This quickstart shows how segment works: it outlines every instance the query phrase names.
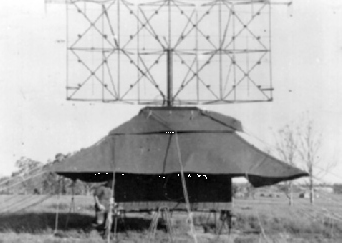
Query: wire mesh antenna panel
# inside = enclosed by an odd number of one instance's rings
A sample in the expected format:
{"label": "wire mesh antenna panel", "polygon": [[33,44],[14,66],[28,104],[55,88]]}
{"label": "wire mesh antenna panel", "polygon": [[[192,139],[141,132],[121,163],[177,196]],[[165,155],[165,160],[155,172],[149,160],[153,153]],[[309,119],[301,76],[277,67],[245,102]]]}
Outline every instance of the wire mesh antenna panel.
{"label": "wire mesh antenna panel", "polygon": [[68,0],[66,5],[67,17],[67,100],[117,102],[151,105],[192,105],[272,101],[271,52],[271,2],[264,0],[256,1],[226,0],[214,1],[190,0],[186,1],[166,0],[158,1],[118,0],[76,1]]}

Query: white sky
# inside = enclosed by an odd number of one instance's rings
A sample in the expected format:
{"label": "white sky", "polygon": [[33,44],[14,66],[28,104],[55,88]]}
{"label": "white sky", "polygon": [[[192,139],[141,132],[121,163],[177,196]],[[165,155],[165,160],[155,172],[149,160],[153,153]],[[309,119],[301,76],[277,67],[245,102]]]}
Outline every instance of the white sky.
{"label": "white sky", "polygon": [[[126,121],[136,114],[141,107],[133,106],[93,103],[66,102],[65,97],[65,82],[66,78],[65,63],[65,44],[56,41],[65,39],[65,14],[63,5],[49,5],[45,13],[43,0],[18,0],[16,1],[1,1],[0,8],[0,174],[10,174],[14,168],[14,163],[21,155],[44,162],[53,159],[56,153],[68,153],[93,144],[115,127]],[[333,172],[341,177],[327,177],[326,180],[342,182],[342,125],[342,40],[342,2],[338,0],[294,0],[292,12],[293,17],[289,17],[286,6],[273,6],[272,48],[274,96],[275,101],[271,103],[263,103],[204,107],[240,119],[248,132],[271,145],[274,139],[274,130],[291,121],[299,121],[305,112],[309,112],[323,133],[324,141],[322,156],[323,160],[337,160],[341,165],[335,168]]]}

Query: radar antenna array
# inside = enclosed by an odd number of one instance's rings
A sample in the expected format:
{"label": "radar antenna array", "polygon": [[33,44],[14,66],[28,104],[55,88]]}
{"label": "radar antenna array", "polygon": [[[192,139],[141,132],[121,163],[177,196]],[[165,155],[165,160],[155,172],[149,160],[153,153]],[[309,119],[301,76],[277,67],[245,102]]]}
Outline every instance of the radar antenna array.
{"label": "radar antenna array", "polygon": [[[271,61],[271,0],[233,0],[201,1],[189,0],[185,1],[171,0],[152,1],[104,0],[82,1],[66,0],[67,32],[67,100],[83,101],[118,102],[149,105],[201,105],[246,102],[268,102],[273,100]],[[275,4],[291,4],[291,2],[275,2]]]}

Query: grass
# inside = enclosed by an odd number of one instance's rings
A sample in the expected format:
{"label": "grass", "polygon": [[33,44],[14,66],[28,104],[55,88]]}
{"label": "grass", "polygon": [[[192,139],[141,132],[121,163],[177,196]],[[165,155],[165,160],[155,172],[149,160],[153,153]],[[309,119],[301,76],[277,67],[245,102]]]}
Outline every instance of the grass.
{"label": "grass", "polygon": [[[319,199],[314,206],[310,205],[306,199],[296,199],[293,206],[289,207],[285,198],[258,198],[254,200],[235,199],[234,210],[236,217],[230,239],[226,236],[227,229],[223,228],[224,235],[218,236],[214,233],[216,228],[221,229],[221,221],[208,213],[194,212],[194,219],[195,228],[199,238],[199,242],[316,242],[342,242],[342,217],[341,208],[337,201],[341,199],[334,195],[336,200],[332,201],[324,198]],[[77,242],[104,242],[101,234],[92,228],[91,224],[94,217],[93,201],[92,197],[79,196],[75,197],[75,203],[70,214],[71,196],[64,196],[60,198],[54,197],[49,198],[38,204],[14,213],[6,213],[15,203],[24,202],[23,198],[14,198],[10,196],[0,196],[0,202],[2,213],[0,217],[0,242],[62,242],[66,243]],[[124,220],[119,222],[118,233],[118,243],[147,242],[151,218],[149,214],[129,213]],[[173,216],[173,228],[176,242],[193,242],[187,232],[189,228],[186,223],[186,213],[175,212]],[[169,235],[163,227],[159,227],[156,233],[156,242],[168,242]],[[56,212],[58,210],[58,232],[55,236]],[[44,196],[35,196],[37,201]]]}

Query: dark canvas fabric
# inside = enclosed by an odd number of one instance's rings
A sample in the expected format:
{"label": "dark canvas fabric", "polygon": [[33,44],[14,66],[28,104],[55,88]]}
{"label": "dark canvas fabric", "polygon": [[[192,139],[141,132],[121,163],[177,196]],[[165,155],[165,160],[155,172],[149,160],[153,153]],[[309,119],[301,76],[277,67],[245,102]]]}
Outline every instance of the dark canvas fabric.
{"label": "dark canvas fabric", "polygon": [[[160,133],[162,134],[126,135],[113,135],[109,136],[101,142],[87,149],[82,150],[66,160],[54,166],[54,170],[59,173],[98,173],[113,172],[114,168],[117,173],[156,174],[167,174],[180,172],[181,168],[180,163],[182,163],[184,172],[192,173],[211,174],[251,175],[274,178],[288,178],[303,173],[303,172],[264,153],[252,146],[235,133],[192,133],[170,134]],[[179,148],[178,148],[176,139],[178,139]]]}
{"label": "dark canvas fabric", "polygon": [[244,176],[256,187],[278,183],[283,180],[294,179],[307,175],[305,172],[276,159],[254,147],[238,135],[235,131],[242,131],[241,123],[233,118],[218,113],[203,111],[196,108],[144,108],[138,115],[109,133],[106,137],[96,144],[88,148],[81,150],[62,162],[53,164],[51,170],[69,177],[92,181],[100,181],[113,172],[147,175],[163,175],[181,172],[181,163],[185,173],[195,173],[213,175],[227,175],[231,177]]}
{"label": "dark canvas fabric", "polygon": [[[172,201],[181,203],[185,202],[181,180],[179,173],[163,175],[164,176],[159,175],[123,174],[119,173],[116,177],[115,198],[117,202],[144,202],[148,201],[151,202]],[[190,202],[194,203],[225,202],[231,202],[231,181],[228,175],[212,176],[196,174],[186,174],[186,186]]]}

